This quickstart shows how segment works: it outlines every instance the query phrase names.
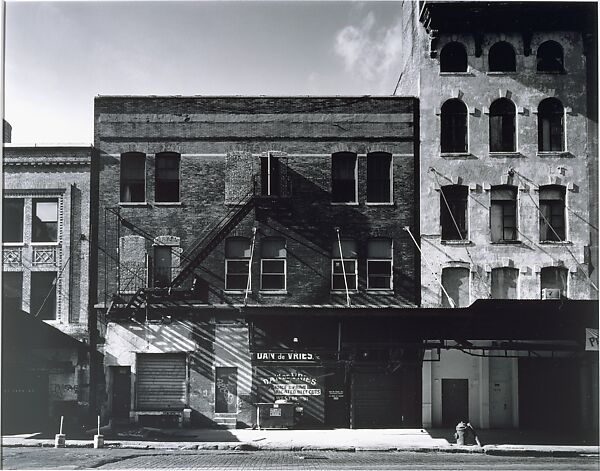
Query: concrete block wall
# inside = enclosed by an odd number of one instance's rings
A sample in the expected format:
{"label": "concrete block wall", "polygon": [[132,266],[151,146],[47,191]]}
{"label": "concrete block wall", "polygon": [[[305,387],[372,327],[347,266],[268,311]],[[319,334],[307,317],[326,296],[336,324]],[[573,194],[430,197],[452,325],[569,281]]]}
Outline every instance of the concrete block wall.
{"label": "concrete block wall", "polygon": [[[590,246],[588,166],[587,125],[585,59],[581,34],[567,31],[533,32],[531,43],[531,54],[525,57],[522,33],[484,33],[481,57],[475,57],[474,35],[461,33],[439,33],[436,42],[437,53],[450,41],[459,41],[465,46],[468,56],[468,71],[464,73],[440,73],[439,59],[423,55],[420,78],[421,120],[422,139],[421,146],[421,228],[424,256],[434,268],[433,272],[422,262],[422,299],[424,307],[440,306],[442,290],[435,278],[440,276],[443,268],[461,261],[471,266],[471,300],[490,297],[491,269],[508,264],[519,269],[519,299],[535,299],[540,297],[540,267],[561,265],[569,269],[568,298],[585,300],[598,295],[587,278],[588,268],[586,252]],[[469,187],[468,210],[469,243],[465,246],[446,245],[441,242],[440,207],[440,186],[458,182]],[[504,183],[513,184],[519,187],[517,207],[520,244],[491,244],[489,223],[490,187]],[[567,243],[539,244],[539,186],[553,183],[567,186],[566,200]],[[548,97],[556,97],[566,109],[566,154],[542,155],[538,154],[537,109],[540,101]],[[517,153],[490,155],[489,148],[489,117],[486,113],[493,101],[500,97],[509,97],[517,107]],[[440,147],[440,108],[445,101],[452,98],[460,98],[468,108],[468,153],[464,155],[442,155]],[[549,39],[559,42],[564,50],[566,72],[562,74],[545,74],[536,72],[536,52],[539,45]],[[516,51],[517,65],[515,73],[490,73],[487,66],[489,48],[500,39],[509,42]],[[508,175],[511,168],[517,172],[513,178]],[[429,43],[421,34],[421,45]]]}

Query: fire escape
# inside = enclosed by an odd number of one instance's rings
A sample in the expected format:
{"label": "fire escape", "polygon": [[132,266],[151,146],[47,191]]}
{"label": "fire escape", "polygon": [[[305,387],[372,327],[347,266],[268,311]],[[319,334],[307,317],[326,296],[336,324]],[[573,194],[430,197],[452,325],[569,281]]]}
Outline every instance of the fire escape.
{"label": "fire escape", "polygon": [[[271,192],[271,186],[266,186],[264,181],[258,186],[256,178],[252,178],[251,189],[234,204],[224,216],[192,242],[186,250],[180,254],[182,267],[172,279],[168,286],[157,287],[147,286],[139,287],[128,300],[119,294],[114,294],[108,306],[106,315],[108,319],[134,319],[141,321],[149,319],[148,310],[149,305],[155,302],[165,306],[171,303],[178,305],[175,301],[188,300],[193,300],[197,298],[196,291],[199,279],[195,276],[195,271],[210,254],[247,215],[254,209],[273,207],[283,201],[288,201],[291,191],[289,179],[285,177],[284,184],[278,187],[278,192]],[[119,224],[135,234],[153,243],[156,237],[127,220],[120,213],[118,208],[105,208],[116,217]]]}

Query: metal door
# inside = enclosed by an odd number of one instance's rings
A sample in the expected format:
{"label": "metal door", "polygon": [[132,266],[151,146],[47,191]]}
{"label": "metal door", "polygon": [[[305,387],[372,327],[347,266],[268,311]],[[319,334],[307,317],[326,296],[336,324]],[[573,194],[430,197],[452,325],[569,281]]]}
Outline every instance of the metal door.
{"label": "metal door", "polygon": [[332,428],[345,428],[349,427],[349,416],[348,397],[345,374],[344,368],[339,368],[329,372],[325,379],[325,425]]}
{"label": "metal door", "polygon": [[237,367],[216,367],[215,392],[215,413],[237,413]]}
{"label": "metal door", "polygon": [[130,409],[131,399],[131,376],[130,367],[111,367],[112,375],[112,416],[116,418],[128,418]]}
{"label": "metal door", "polygon": [[468,379],[442,379],[442,426],[454,428],[461,420],[469,420],[468,405]]}
{"label": "metal door", "polygon": [[142,410],[180,410],[184,408],[187,401],[187,390],[186,357],[184,353],[168,354],[137,354],[137,409]]}

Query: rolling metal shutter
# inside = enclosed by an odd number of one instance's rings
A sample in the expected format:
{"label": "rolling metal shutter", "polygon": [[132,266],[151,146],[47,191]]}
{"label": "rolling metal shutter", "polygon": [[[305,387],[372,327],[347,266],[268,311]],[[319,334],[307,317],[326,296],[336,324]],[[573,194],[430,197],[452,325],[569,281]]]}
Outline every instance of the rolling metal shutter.
{"label": "rolling metal shutter", "polygon": [[183,409],[186,402],[186,354],[138,354],[137,359],[137,410],[160,410]]}
{"label": "rolling metal shutter", "polygon": [[353,401],[353,428],[397,428],[402,427],[402,399],[401,378],[400,374],[389,374],[378,371],[354,372],[352,389]]}

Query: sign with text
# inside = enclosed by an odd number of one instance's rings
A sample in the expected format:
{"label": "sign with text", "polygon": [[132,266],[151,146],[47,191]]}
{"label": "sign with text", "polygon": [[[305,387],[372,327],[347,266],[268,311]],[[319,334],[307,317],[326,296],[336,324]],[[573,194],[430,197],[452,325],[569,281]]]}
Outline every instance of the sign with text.
{"label": "sign with text", "polygon": [[590,328],[586,328],[586,344],[585,351],[599,351],[599,329]]}
{"label": "sign with text", "polygon": [[319,361],[320,357],[316,354],[307,352],[253,352],[253,359],[257,361],[268,362],[293,362],[297,363],[306,362],[312,362]]}

